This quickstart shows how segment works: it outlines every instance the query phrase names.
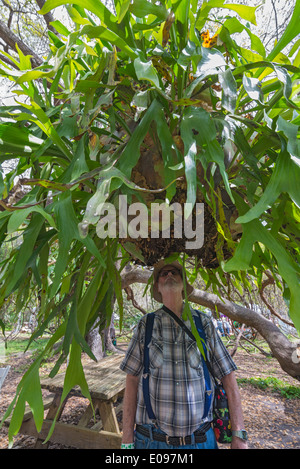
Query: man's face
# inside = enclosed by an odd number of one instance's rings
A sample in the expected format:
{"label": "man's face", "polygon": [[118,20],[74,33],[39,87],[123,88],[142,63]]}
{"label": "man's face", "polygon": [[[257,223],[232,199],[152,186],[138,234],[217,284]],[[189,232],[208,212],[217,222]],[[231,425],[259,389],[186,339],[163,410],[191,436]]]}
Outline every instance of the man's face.
{"label": "man's face", "polygon": [[163,296],[165,293],[178,291],[183,292],[183,282],[182,278],[181,273],[177,268],[171,265],[165,265],[160,271],[158,277],[158,290]]}

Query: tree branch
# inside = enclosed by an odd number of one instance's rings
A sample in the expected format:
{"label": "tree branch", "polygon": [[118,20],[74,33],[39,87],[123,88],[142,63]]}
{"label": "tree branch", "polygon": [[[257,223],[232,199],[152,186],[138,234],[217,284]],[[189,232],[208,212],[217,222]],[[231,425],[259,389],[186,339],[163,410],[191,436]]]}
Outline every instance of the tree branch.
{"label": "tree branch", "polygon": [[33,68],[34,68],[42,64],[43,62],[39,56],[35,54],[35,52],[30,49],[27,45],[6,26],[4,22],[0,20],[0,37],[12,50],[17,51],[16,44],[17,44],[19,48],[23,53],[25,55],[30,55]]}
{"label": "tree branch", "polygon": [[[53,26],[50,23],[55,21],[55,19],[52,14],[53,13],[49,12],[43,15],[43,16],[47,24],[48,29],[57,34],[57,32]],[[36,0],[36,2],[41,10],[45,3],[45,0]]]}
{"label": "tree branch", "polygon": [[242,337],[245,326],[245,324],[242,324],[242,325],[236,339],[236,341],[233,349],[230,353],[231,357],[235,357],[234,356],[238,348],[239,343],[241,338]]}
{"label": "tree branch", "polygon": [[128,286],[124,288],[124,289],[127,295],[127,300],[129,300],[131,301],[133,306],[144,314],[148,313],[136,302],[132,289]]}
{"label": "tree branch", "polygon": [[1,60],[7,64],[11,67],[12,67],[18,70],[18,68],[15,63],[10,60],[5,56],[0,53],[0,60]]}
{"label": "tree branch", "polygon": [[271,0],[272,6],[274,12],[275,18],[276,31],[276,35],[277,43],[279,39],[278,34],[278,26],[277,11],[275,5],[274,0]]}
{"label": "tree branch", "polygon": [[[282,369],[294,378],[300,381],[300,360],[294,360],[293,358],[297,352],[297,343],[292,343],[279,329],[272,321],[259,314],[258,312],[236,304],[224,298],[220,298],[216,295],[205,291],[194,289],[188,300],[192,302],[201,305],[213,310],[217,309],[219,313],[223,313],[231,319],[244,324],[257,330],[260,334],[267,342],[274,356],[278,361]],[[121,276],[122,284],[122,288],[126,288],[133,283],[148,283],[150,277],[153,273],[147,269],[137,268],[128,272],[124,272]]]}
{"label": "tree branch", "polygon": [[273,315],[289,326],[295,327],[293,323],[292,322],[285,319],[280,316],[269,303],[266,298],[264,294],[264,289],[269,285],[274,284],[274,280],[270,273],[266,272],[268,279],[265,280],[262,284],[262,286],[259,292],[259,294],[262,300],[265,304],[271,313]]}

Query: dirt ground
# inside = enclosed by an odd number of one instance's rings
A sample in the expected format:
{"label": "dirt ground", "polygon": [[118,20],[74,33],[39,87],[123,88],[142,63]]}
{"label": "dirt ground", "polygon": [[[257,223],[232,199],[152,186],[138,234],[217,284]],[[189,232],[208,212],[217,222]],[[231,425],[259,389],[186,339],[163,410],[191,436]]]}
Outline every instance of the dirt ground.
{"label": "dirt ground", "polygon": [[[300,449],[300,399],[287,399],[269,390],[260,390],[248,384],[242,384],[240,388],[246,428],[248,432],[250,449]],[[293,386],[298,386],[297,382],[282,371],[277,361],[266,357],[259,353],[250,355],[239,349],[234,359],[238,367],[236,374],[238,378],[263,377],[273,376]],[[12,358],[7,362],[0,362],[0,367],[10,365],[11,369],[2,387],[0,395],[0,420],[14,396],[17,385],[30,361],[30,355],[21,354]],[[62,416],[61,420],[67,423],[77,423],[87,404],[87,399],[72,397],[68,401]],[[14,440],[13,449],[33,449],[36,441],[30,436],[18,435]],[[8,428],[4,424],[0,432],[0,449],[8,449]],[[50,443],[48,449],[69,449],[58,444]],[[122,430],[122,414],[119,418],[120,427]],[[227,449],[228,445],[219,445],[223,449]]]}

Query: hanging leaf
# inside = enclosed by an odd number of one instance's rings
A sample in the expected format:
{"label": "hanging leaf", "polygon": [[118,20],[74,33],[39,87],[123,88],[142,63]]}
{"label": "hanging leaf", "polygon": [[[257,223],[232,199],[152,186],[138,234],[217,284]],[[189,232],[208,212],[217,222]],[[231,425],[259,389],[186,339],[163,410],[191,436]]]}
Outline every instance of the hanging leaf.
{"label": "hanging leaf", "polygon": [[[24,113],[19,114],[16,118],[17,121],[26,120],[33,122],[40,127],[43,132],[51,139],[53,143],[57,145],[65,156],[70,160],[72,159],[72,154],[67,146],[60,136],[59,136],[50,119],[39,105],[34,102],[33,101],[31,105],[27,105],[23,102],[22,106],[29,110],[33,115],[28,114]],[[35,115],[36,117],[32,116]]]}
{"label": "hanging leaf", "polygon": [[257,78],[249,77],[245,74],[243,76],[243,85],[247,93],[252,100],[257,101],[262,104],[264,104],[263,99],[263,95],[261,83]]}
{"label": "hanging leaf", "polygon": [[134,61],[134,65],[137,76],[139,80],[146,80],[148,81],[155,86],[155,87],[160,88],[159,78],[157,74],[156,69],[153,67],[152,62],[145,62],[140,59],[141,58],[136,58]]}
{"label": "hanging leaf", "polygon": [[123,304],[122,287],[122,283],[121,279],[120,274],[115,264],[114,260],[116,257],[116,252],[117,244],[112,245],[109,239],[108,241],[108,245],[107,266],[109,275],[112,280],[114,291],[114,293],[116,296],[119,308],[119,312],[120,330],[122,330],[123,316]]}
{"label": "hanging leaf", "polygon": [[175,16],[173,12],[171,12],[168,16],[164,25],[163,31],[163,35],[162,44],[164,48],[167,44],[169,40],[170,34],[170,30],[175,20]]}
{"label": "hanging leaf", "polygon": [[[34,153],[44,142],[44,140],[35,136],[27,129],[14,126],[7,124],[0,124],[0,154],[7,157],[7,153],[23,155],[29,155]],[[47,154],[51,156],[62,156],[62,152],[58,149],[51,147],[47,149]]]}
{"label": "hanging leaf", "polygon": [[51,436],[53,433],[58,415],[59,415],[61,407],[64,401],[69,393],[76,385],[80,386],[81,394],[89,400],[92,406],[92,401],[85,376],[81,360],[81,347],[76,343],[74,338],[73,340],[69,361],[69,363],[65,375],[63,390],[60,403],[56,414],[54,418],[46,439],[45,439],[44,443],[50,440]]}
{"label": "hanging leaf", "polygon": [[219,78],[220,84],[222,88],[222,106],[228,111],[233,114],[235,113],[236,104],[237,98],[237,85],[233,75],[230,69],[227,69],[225,72],[219,73]]}
{"label": "hanging leaf", "polygon": [[91,39],[95,38],[99,38],[112,44],[119,48],[123,51],[127,53],[130,58],[134,59],[137,57],[137,53],[129,46],[127,42],[114,32],[109,30],[103,26],[94,26],[86,25],[81,29],[80,35],[87,35]]}
{"label": "hanging leaf", "polygon": [[226,66],[226,62],[224,57],[222,53],[216,49],[210,49],[202,47],[202,57],[197,67],[196,77],[202,80],[209,75],[217,74],[222,71],[224,71]]}
{"label": "hanging leaf", "polygon": [[[299,268],[287,251],[283,247],[260,222],[257,218],[250,221],[243,221],[243,235],[240,241],[233,257],[225,265],[225,272],[227,272],[251,269],[251,261],[253,253],[253,245],[258,242],[267,247],[277,260],[279,273],[286,282],[290,290],[291,297],[289,313],[297,329],[300,331],[300,318],[298,305],[300,300],[299,278],[300,272]],[[247,206],[239,196],[235,193],[235,199],[240,213],[246,212]],[[247,214],[239,217],[239,221],[248,219]]]}
{"label": "hanging leaf", "polygon": [[54,271],[54,279],[51,287],[50,298],[56,293],[67,265],[69,251],[73,240],[79,240],[98,260],[102,266],[106,265],[100,253],[96,247],[94,240],[88,237],[85,239],[81,239],[78,228],[78,222],[74,210],[70,193],[64,193],[59,198],[54,209],[56,214],[58,231],[59,249]]}
{"label": "hanging leaf", "polygon": [[150,123],[156,119],[156,114],[161,108],[161,106],[157,100],[154,100],[149,107],[141,120],[136,128],[129,141],[119,160],[118,165],[121,172],[128,178],[130,178],[132,168],[136,165],[140,155],[140,147],[149,129]]}
{"label": "hanging leaf", "polygon": [[185,217],[188,218],[191,213],[196,201],[197,185],[196,155],[198,153],[196,140],[194,136],[192,124],[190,117],[196,116],[195,115],[192,110],[184,115],[181,125],[181,132],[182,138],[184,145],[184,158],[185,172],[187,183],[187,195],[186,204],[191,204],[185,206]]}
{"label": "hanging leaf", "polygon": [[274,171],[264,193],[257,204],[253,207],[244,215],[239,217],[236,221],[238,223],[247,223],[255,219],[258,219],[260,215],[272,206],[272,205],[281,193],[285,192],[289,193],[290,196],[299,207],[300,203],[300,200],[298,188],[300,184],[300,169],[299,164],[296,163],[289,153],[285,152],[281,152],[277,159]]}
{"label": "hanging leaf", "polygon": [[26,265],[32,253],[38,236],[40,232],[45,219],[39,213],[35,213],[32,217],[27,229],[23,236],[23,242],[18,251],[15,262],[15,267],[13,271],[11,276],[9,276],[6,282],[5,291],[6,296],[10,294],[14,289],[18,281],[21,277],[26,267]]}
{"label": "hanging leaf", "polygon": [[[256,10],[258,6],[255,7],[243,5],[233,4],[223,4],[222,7],[223,8],[229,9],[234,11],[243,19],[247,21],[250,21],[252,24],[257,25],[256,18]],[[214,0],[213,1],[212,3],[214,3]]]}
{"label": "hanging leaf", "polygon": [[[190,107],[185,112],[182,120],[181,129],[181,135],[184,143],[185,159],[185,170],[187,181],[187,202],[194,205],[196,198],[197,181],[196,172],[196,154],[201,161],[203,167],[207,170],[209,162],[213,162],[218,165],[227,191],[232,199],[232,196],[227,174],[225,168],[223,151],[216,139],[216,129],[214,123],[211,121],[209,113],[204,110]],[[201,148],[201,154],[197,148],[197,145]],[[188,211],[185,216],[192,212]]]}
{"label": "hanging leaf", "polygon": [[49,340],[44,350],[26,372],[17,387],[15,396],[4,415],[0,424],[0,428],[7,418],[12,414],[11,420],[8,433],[9,441],[9,447],[12,447],[13,441],[13,437],[18,434],[23,421],[26,401],[28,403],[31,409],[37,430],[39,433],[41,430],[44,418],[44,408],[39,375],[39,368],[42,360],[45,355],[52,347],[55,342],[61,338],[64,333],[64,324],[58,328],[58,329]]}
{"label": "hanging leaf", "polygon": [[150,14],[156,16],[160,19],[162,20],[166,20],[168,15],[168,12],[164,6],[160,5],[156,5],[146,0],[133,0],[132,4],[130,5],[129,10],[137,17],[142,18]]}
{"label": "hanging leaf", "polygon": [[39,213],[48,221],[49,225],[56,229],[56,226],[54,221],[50,214],[49,214],[42,208],[38,206],[34,207],[30,207],[25,209],[14,211],[11,216],[8,222],[7,231],[8,234],[13,233],[18,230],[18,229],[26,219],[32,212],[37,212]]}
{"label": "hanging leaf", "polygon": [[[11,418],[11,423],[9,427],[8,436],[10,442],[10,446],[12,445],[13,437],[17,435],[22,424],[26,403],[27,401],[32,411],[35,424],[38,432],[41,431],[44,418],[44,411],[42,395],[39,376],[39,367],[40,363],[38,360],[22,380],[19,386],[19,397]],[[18,388],[17,393],[18,395]]]}

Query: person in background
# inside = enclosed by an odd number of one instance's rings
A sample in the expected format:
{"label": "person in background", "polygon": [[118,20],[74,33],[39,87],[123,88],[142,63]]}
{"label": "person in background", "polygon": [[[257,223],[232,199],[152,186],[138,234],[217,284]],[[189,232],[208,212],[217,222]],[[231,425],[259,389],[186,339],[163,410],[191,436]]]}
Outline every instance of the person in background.
{"label": "person in background", "polygon": [[225,336],[223,325],[222,320],[219,318],[217,321],[217,327],[219,332],[222,337]]}

